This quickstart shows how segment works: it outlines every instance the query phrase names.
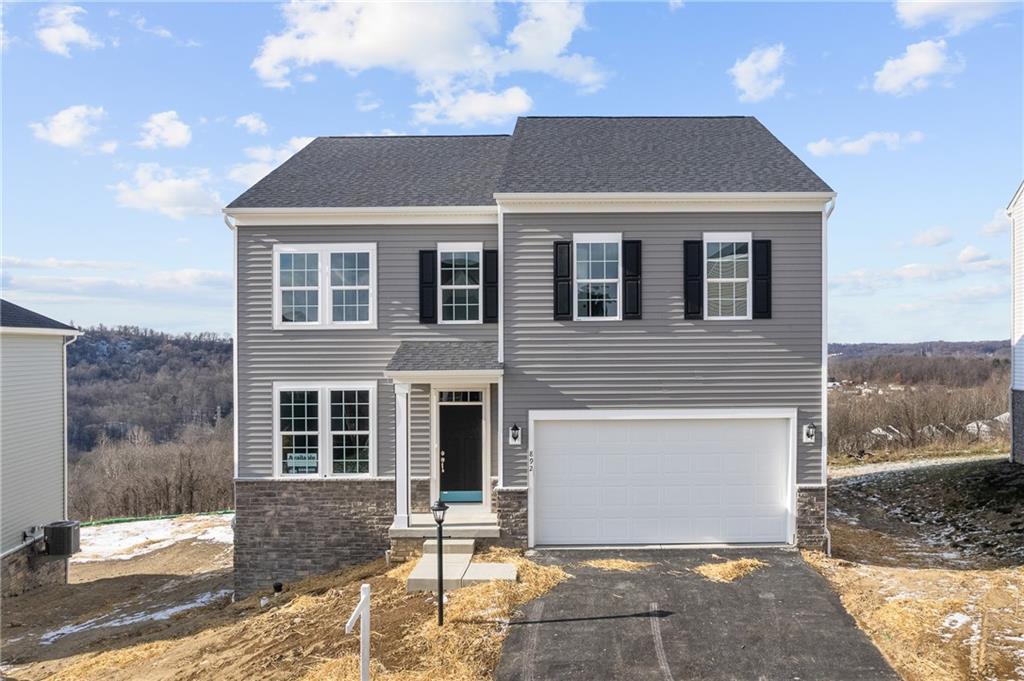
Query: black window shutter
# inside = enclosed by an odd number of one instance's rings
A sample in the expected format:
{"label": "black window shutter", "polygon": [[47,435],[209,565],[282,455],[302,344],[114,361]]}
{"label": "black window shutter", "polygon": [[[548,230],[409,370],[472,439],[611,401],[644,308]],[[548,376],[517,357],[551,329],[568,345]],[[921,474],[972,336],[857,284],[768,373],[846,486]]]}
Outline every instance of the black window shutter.
{"label": "black window shutter", "polygon": [[437,250],[420,250],[419,255],[419,291],[420,323],[437,324]]}
{"label": "black window shutter", "polygon": [[641,253],[641,240],[623,240],[622,245],[623,281],[622,313],[625,320],[642,318]]}
{"label": "black window shutter", "polygon": [[752,318],[757,319],[771,319],[771,240],[753,240],[752,245],[752,299],[753,303]]}
{"label": "black window shutter", "polygon": [[703,242],[699,240],[686,240],[684,244],[684,318],[689,319],[703,319]]}
{"label": "black window shutter", "polygon": [[498,250],[485,250],[483,254],[483,323],[496,323],[498,319],[499,300],[498,293]]}
{"label": "black window shutter", "polygon": [[572,291],[572,241],[556,241],[553,248],[554,258],[554,320],[573,320],[572,302],[573,298]]}

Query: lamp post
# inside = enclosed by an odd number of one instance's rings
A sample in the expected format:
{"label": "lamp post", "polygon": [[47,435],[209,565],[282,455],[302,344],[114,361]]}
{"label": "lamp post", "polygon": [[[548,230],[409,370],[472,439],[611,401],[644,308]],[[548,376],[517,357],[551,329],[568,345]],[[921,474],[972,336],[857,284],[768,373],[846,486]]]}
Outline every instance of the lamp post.
{"label": "lamp post", "polygon": [[443,536],[442,527],[448,506],[439,498],[430,508],[432,514],[437,525],[437,567],[438,617],[438,627],[443,626],[444,610],[443,564]]}

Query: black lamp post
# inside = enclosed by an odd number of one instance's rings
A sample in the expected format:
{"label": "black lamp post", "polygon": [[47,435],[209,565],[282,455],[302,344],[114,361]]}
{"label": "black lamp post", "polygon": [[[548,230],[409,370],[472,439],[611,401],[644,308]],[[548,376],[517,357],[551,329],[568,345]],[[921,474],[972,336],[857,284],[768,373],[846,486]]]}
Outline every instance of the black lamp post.
{"label": "black lamp post", "polygon": [[437,525],[437,557],[438,563],[437,568],[438,616],[438,626],[443,626],[444,608],[443,567],[443,536],[442,527],[448,506],[439,498],[430,508],[432,514]]}

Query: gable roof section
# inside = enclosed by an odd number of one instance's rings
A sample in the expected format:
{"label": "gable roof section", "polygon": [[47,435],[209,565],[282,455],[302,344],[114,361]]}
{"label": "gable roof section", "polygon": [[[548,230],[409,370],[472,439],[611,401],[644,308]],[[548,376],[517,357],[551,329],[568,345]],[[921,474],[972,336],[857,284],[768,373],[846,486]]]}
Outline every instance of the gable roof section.
{"label": "gable roof section", "polygon": [[69,335],[76,335],[80,332],[74,327],[47,317],[5,300],[0,300],[0,327],[5,328],[32,329],[63,330],[70,331]]}
{"label": "gable roof section", "polygon": [[507,134],[466,136],[318,137],[232,202],[227,208],[303,208],[473,206],[494,205],[494,188],[504,162],[510,138]]}
{"label": "gable roof section", "polygon": [[832,192],[831,188],[754,117],[523,117],[517,122],[509,155],[495,192],[500,193],[608,193],[657,192],[661,193]]}
{"label": "gable roof section", "polygon": [[493,341],[402,341],[386,367],[386,372],[434,372],[457,371],[497,371],[503,367],[497,359],[497,343]]}

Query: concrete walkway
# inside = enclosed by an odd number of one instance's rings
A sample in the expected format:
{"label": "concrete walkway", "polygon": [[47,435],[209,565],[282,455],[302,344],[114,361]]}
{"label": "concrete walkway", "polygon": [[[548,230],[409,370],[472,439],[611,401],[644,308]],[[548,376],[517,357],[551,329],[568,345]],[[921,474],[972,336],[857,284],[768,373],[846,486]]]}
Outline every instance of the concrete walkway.
{"label": "concrete walkway", "polygon": [[[601,679],[702,680],[762,680],[897,681],[897,677],[865,634],[860,631],[823,578],[805,564],[797,551],[784,549],[676,550],[650,551],[542,551],[533,559],[543,563],[563,565],[574,576],[528,606],[522,617],[512,622],[496,675],[499,681],[556,679],[596,681]],[[711,553],[728,558],[758,558],[769,564],[731,584],[713,583],[690,570],[713,559]],[[608,572],[578,564],[592,558],[618,558],[656,563],[638,572]]]}

